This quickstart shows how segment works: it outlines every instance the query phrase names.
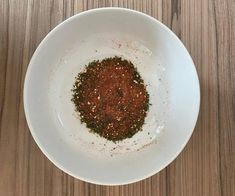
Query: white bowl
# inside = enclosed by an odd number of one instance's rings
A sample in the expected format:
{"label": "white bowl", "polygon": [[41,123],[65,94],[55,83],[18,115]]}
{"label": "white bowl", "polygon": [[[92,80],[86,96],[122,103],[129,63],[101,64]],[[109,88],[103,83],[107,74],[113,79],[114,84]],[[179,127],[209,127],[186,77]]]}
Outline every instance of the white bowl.
{"label": "white bowl", "polygon": [[[70,175],[88,182],[106,185],[117,185],[135,182],[148,177],[160,171],[176,158],[188,141],[193,131],[199,111],[200,97],[199,82],[193,61],[184,46],[174,33],[157,20],[145,14],[132,10],[120,8],[103,8],[88,11],[78,14],[66,20],[51,31],[39,45],[30,62],[25,79],[24,90],[24,107],[28,124],[33,137],[44,154],[58,167]],[[142,131],[130,138],[117,143],[110,142],[88,131],[84,124],[81,124],[71,101],[71,89],[76,75],[83,69],[85,64],[95,59],[100,59],[116,55],[131,60],[136,66],[147,85],[147,89],[150,95],[151,106]]]}

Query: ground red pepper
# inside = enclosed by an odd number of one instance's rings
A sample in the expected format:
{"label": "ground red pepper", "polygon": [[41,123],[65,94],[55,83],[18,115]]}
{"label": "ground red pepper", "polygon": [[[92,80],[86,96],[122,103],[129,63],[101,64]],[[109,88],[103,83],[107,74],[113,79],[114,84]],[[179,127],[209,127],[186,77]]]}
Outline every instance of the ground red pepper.
{"label": "ground red pepper", "polygon": [[78,74],[72,90],[73,94],[72,99],[75,105],[76,111],[78,111],[81,118],[81,122],[85,122],[88,128],[109,140],[116,141],[131,137],[141,129],[149,107],[149,97],[143,80],[132,63],[119,57],[114,57],[112,58],[108,58],[101,61],[94,61],[88,64],[83,72]]}

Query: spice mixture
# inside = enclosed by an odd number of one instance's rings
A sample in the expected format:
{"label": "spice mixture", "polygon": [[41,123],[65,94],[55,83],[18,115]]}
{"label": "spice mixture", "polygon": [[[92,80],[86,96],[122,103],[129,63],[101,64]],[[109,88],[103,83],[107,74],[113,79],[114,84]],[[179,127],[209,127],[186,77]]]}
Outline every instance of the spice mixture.
{"label": "spice mixture", "polygon": [[73,94],[72,99],[75,105],[76,111],[78,111],[81,118],[81,122],[85,122],[88,128],[103,137],[109,140],[116,141],[132,137],[137,132],[141,130],[149,105],[149,97],[143,80],[132,63],[119,57],[111,57],[113,58],[108,58],[101,61],[94,61],[88,64],[84,72],[78,74],[72,90]]}

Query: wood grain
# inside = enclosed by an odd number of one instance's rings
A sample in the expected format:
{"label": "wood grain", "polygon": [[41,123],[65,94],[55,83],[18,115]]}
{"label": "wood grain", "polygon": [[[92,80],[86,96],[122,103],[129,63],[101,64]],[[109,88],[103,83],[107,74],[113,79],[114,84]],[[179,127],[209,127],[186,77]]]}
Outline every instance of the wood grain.
{"label": "wood grain", "polygon": [[[0,7],[0,196],[31,196],[38,195],[101,196],[107,195],[147,196],[235,196],[235,0],[229,0],[91,0],[0,0]],[[125,7],[141,11],[153,16],[171,28],[183,42],[192,56],[198,72],[201,86],[201,109],[197,125],[192,137],[186,147],[177,159],[165,169],[150,178],[140,182],[124,186],[100,186],[91,184],[72,178],[55,167],[41,152],[33,140],[26,124],[23,108],[22,92],[25,73],[30,59],[37,46],[50,30],[67,18],[84,10],[105,6],[114,6]]]}

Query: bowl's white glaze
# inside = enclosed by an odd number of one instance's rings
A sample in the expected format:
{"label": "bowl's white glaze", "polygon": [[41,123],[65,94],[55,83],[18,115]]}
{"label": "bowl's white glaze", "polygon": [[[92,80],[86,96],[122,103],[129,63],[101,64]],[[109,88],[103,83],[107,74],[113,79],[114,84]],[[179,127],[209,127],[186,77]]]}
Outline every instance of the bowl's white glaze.
{"label": "bowl's white glaze", "polygon": [[[67,173],[75,177],[92,183],[108,185],[117,185],[131,183],[149,177],[167,166],[180,153],[192,134],[198,115],[200,100],[199,82],[193,61],[180,40],[165,26],[152,17],[136,11],[120,8],[102,8],[83,12],[68,19],[59,25],[48,34],[38,47],[31,60],[26,75],[24,89],[24,105],[27,121],[31,132],[36,142],[45,155],[58,167]],[[96,59],[100,59],[115,55],[121,56],[133,62],[146,82],[150,97],[151,106],[142,132],[137,133],[134,137],[115,144],[87,131],[86,127],[78,120],[71,101],[71,90],[76,74],[81,71],[88,62]]]}

